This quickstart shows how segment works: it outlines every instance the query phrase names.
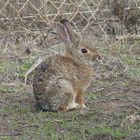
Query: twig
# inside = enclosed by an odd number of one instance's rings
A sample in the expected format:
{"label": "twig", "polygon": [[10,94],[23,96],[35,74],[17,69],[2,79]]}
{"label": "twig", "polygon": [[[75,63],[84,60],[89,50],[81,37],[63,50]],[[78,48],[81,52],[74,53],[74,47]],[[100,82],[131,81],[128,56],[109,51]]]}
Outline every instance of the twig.
{"label": "twig", "polygon": [[[36,69],[34,68],[36,68],[47,58],[53,55],[46,55],[48,56],[41,57],[40,56],[37,60],[25,74],[24,76],[25,78],[24,80],[26,85],[27,82],[27,79],[29,74],[34,70]],[[48,50],[54,54],[56,54],[59,53],[54,50]]]}

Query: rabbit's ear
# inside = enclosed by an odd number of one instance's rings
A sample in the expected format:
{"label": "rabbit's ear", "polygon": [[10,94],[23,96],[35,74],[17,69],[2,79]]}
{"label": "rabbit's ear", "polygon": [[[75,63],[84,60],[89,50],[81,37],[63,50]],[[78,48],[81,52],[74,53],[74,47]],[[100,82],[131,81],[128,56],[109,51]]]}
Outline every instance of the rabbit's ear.
{"label": "rabbit's ear", "polygon": [[75,46],[77,46],[79,41],[78,39],[79,39],[77,35],[75,33],[73,28],[71,24],[68,20],[64,19],[63,19],[59,22],[62,23],[64,25],[67,30],[67,32],[69,35],[69,39],[71,43]]}
{"label": "rabbit's ear", "polygon": [[56,31],[58,35],[60,40],[67,46],[69,46],[71,43],[69,34],[66,27],[62,24],[61,23],[57,23],[56,27]]}
{"label": "rabbit's ear", "polygon": [[72,47],[77,47],[79,43],[79,39],[77,35],[76,37],[76,35],[71,24],[70,25],[70,21],[69,23],[66,19],[64,19],[59,22],[61,23],[57,23],[56,30],[58,35],[60,39],[65,45],[69,47],[74,46]]}

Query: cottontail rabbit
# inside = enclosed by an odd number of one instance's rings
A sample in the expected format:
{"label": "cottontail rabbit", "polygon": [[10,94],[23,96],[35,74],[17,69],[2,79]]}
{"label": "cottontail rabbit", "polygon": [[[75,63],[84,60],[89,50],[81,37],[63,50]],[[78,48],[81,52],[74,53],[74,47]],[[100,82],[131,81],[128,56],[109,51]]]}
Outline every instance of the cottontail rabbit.
{"label": "cottontail rabbit", "polygon": [[84,102],[84,98],[83,96],[84,92],[87,88],[91,81],[93,72],[92,69],[92,62],[95,60],[100,59],[100,55],[92,48],[91,48],[81,41],[80,40],[76,35],[72,28],[71,24],[66,20],[61,20],[60,23],[57,23],[57,33],[60,39],[65,45],[65,51],[63,55],[55,55],[48,58],[40,64],[36,70],[35,69],[35,74],[33,84],[33,89],[35,97],[37,101],[37,105],[42,109],[48,111],[68,111],[73,109],[84,108],[86,107]]}

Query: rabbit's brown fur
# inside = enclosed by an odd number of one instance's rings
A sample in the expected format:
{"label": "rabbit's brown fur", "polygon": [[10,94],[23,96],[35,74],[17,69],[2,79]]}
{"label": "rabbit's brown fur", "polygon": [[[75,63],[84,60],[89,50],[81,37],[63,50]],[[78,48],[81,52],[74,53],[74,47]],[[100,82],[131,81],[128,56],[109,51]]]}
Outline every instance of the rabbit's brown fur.
{"label": "rabbit's brown fur", "polygon": [[[84,98],[83,96],[84,92],[90,83],[91,81],[93,72],[91,62],[92,62],[98,58],[99,59],[100,57],[96,51],[85,44],[81,43],[78,40],[74,33],[70,24],[67,20],[65,20],[58,23],[57,28],[57,32],[59,36],[60,39],[64,42],[65,46],[65,51],[64,55],[55,55],[48,58],[43,62],[42,62],[36,70],[36,73],[34,78],[33,87],[34,94],[37,101],[37,105],[42,109],[48,111],[67,111],[72,109],[83,108],[85,107]],[[84,47],[85,51],[87,50],[87,52],[83,53],[81,51]]]}

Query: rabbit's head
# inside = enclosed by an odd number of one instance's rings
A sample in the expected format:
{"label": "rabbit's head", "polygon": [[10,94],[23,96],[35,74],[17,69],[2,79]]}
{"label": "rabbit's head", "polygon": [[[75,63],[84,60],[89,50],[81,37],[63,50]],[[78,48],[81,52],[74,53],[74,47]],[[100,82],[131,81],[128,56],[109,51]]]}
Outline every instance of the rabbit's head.
{"label": "rabbit's head", "polygon": [[94,62],[99,60],[100,59],[100,55],[98,54],[94,48],[89,46],[88,43],[83,42],[83,40],[75,34],[74,30],[73,30],[72,26],[68,21],[64,19],[65,20],[61,20],[60,23],[57,23],[57,33],[60,39],[65,45],[65,55],[71,57],[76,60],[82,62],[80,63],[90,64],[94,63]]}

